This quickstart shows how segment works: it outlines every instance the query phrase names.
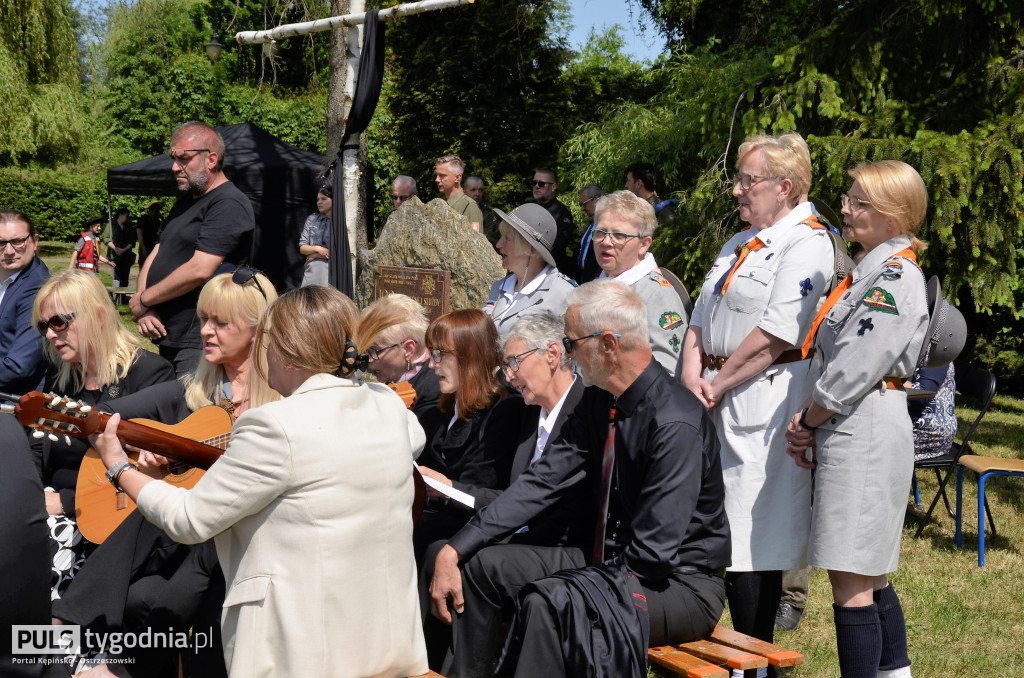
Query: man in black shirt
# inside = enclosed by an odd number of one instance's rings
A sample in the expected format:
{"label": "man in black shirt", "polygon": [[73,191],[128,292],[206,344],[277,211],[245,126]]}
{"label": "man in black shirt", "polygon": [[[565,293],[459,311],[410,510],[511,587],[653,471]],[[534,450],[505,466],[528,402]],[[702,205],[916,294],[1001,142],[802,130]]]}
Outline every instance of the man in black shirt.
{"label": "man in black shirt", "polygon": [[193,371],[203,353],[196,310],[199,288],[214,275],[222,264],[240,264],[249,261],[255,223],[251,202],[223,174],[224,142],[216,130],[202,122],[194,121],[183,124],[173,134],[169,153],[179,190],[185,194],[177,200],[159,234],[157,244],[140,272],[138,291],[130,300],[130,308],[142,335],[159,343],[160,354],[172,362],[178,376]]}
{"label": "man in black shirt", "polygon": [[[599,386],[588,390],[562,430],[560,439],[502,495],[475,515],[438,554],[430,590],[432,611],[444,621],[451,621],[451,608],[462,617],[479,589],[500,590],[509,603],[519,597],[517,616],[503,666],[519,675],[572,675],[583,672],[562,657],[561,647],[586,648],[591,627],[557,624],[559,611],[547,602],[552,591],[573,600],[573,587],[564,585],[561,578],[611,572],[620,584],[599,592],[595,599],[646,600],[642,605],[616,609],[611,604],[597,611],[604,634],[611,634],[614,653],[642,647],[631,658],[643,665],[648,645],[698,640],[712,630],[725,606],[724,569],[730,562],[731,551],[717,438],[712,422],[698,400],[654,362],[647,334],[646,310],[640,298],[622,284],[604,278],[576,288],[567,299],[564,341],[578,364],[585,384]],[[601,509],[591,554],[578,548],[494,545],[572,493],[582,483]],[[458,678],[490,674],[489,648],[460,648],[460,624],[453,627],[454,661],[443,672]],[[486,549],[501,550],[502,567],[487,581],[472,581],[468,559]],[[614,422],[614,445],[605,453],[612,415]],[[547,575],[569,568],[556,579]],[[620,589],[639,584],[631,593]]]}
{"label": "man in black shirt", "polygon": [[575,224],[571,213],[568,208],[555,197],[557,192],[557,176],[553,170],[543,168],[535,171],[534,176],[531,182],[533,196],[537,203],[546,208],[555,220],[557,230],[553,246],[551,250],[558,270],[568,277],[576,279],[576,266],[572,258],[570,247],[575,237]]}
{"label": "man in black shirt", "polygon": [[119,208],[116,213],[114,222],[111,226],[109,239],[107,243],[109,257],[114,263],[113,283],[115,287],[127,287],[129,283],[131,266],[135,263],[136,256],[133,250],[137,239],[136,229],[129,224],[129,211],[125,208]]}
{"label": "man in black shirt", "polygon": [[154,200],[149,203],[144,214],[138,218],[136,225],[136,233],[139,244],[139,266],[144,265],[146,259],[152,252],[156,245],[161,220],[160,211],[161,204],[158,200]]}

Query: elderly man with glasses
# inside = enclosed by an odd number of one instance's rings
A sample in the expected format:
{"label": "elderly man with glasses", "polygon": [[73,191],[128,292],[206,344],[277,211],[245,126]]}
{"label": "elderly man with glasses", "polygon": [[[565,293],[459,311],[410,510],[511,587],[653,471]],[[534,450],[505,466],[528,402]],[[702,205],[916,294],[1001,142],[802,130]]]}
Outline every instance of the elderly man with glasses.
{"label": "elderly man with glasses", "polygon": [[[442,673],[461,678],[492,675],[492,653],[503,609],[517,607],[497,673],[518,676],[645,675],[648,644],[676,643],[699,639],[714,627],[725,605],[724,569],[731,558],[717,437],[709,417],[695,396],[654,362],[648,339],[643,301],[623,284],[601,279],[575,289],[568,297],[563,342],[588,388],[554,440],[506,491],[481,510],[439,551],[430,590],[432,614],[454,625],[453,660],[443,666]],[[579,505],[581,498],[590,518],[582,535],[561,545],[516,542],[523,527],[544,519],[551,511]],[[520,372],[541,356],[519,357]]]}
{"label": "elderly man with glasses", "polygon": [[172,362],[178,376],[193,372],[202,354],[200,324],[195,312],[200,287],[226,264],[233,268],[250,260],[255,224],[251,201],[223,174],[224,141],[216,130],[203,122],[193,121],[179,126],[172,135],[169,153],[180,196],[171,210],[160,232],[158,242],[140,271],[137,293],[130,300],[132,315],[138,324],[140,334],[158,343],[160,354]]}
{"label": "elderly man with glasses", "polygon": [[595,228],[592,235],[594,255],[602,271],[600,277],[614,279],[628,286],[644,301],[647,313],[649,337],[656,361],[677,379],[681,374],[681,345],[686,333],[689,318],[682,301],[670,282],[661,274],[653,255],[649,251],[653,238],[653,233],[658,224],[653,207],[645,200],[628,191],[620,190],[599,199],[595,211]]}
{"label": "elderly man with glasses", "polygon": [[42,350],[42,337],[32,326],[32,309],[35,296],[40,286],[49,276],[48,268],[37,255],[38,236],[29,216],[15,210],[0,210],[0,357],[0,391],[18,394],[38,388],[42,381],[46,366]]}

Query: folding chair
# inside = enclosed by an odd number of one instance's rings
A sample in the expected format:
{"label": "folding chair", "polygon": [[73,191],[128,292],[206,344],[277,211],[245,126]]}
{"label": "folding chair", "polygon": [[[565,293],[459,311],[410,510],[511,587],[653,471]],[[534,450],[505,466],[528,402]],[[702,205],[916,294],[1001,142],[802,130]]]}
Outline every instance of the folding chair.
{"label": "folding chair", "polygon": [[[939,485],[936,494],[924,516],[920,520],[920,524],[914,536],[919,537],[928,521],[940,497],[941,497],[950,516],[957,520],[959,526],[959,508],[954,514],[946,492],[946,486],[954,471],[962,461],[962,457],[974,454],[969,445],[969,440],[989,408],[996,389],[996,380],[994,375],[986,369],[957,361],[954,365],[955,373],[956,391],[958,395],[975,399],[979,402],[979,413],[959,443],[953,442],[949,451],[941,456],[915,462],[915,469],[924,468],[934,469]],[[984,506],[994,533],[995,529],[986,500],[982,495]],[[940,473],[945,468],[945,474]]]}

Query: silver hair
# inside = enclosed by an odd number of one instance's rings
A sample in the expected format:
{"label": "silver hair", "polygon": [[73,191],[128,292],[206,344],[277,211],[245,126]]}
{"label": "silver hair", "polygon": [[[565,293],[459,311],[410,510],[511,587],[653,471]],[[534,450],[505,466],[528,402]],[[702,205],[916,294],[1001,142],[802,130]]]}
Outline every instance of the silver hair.
{"label": "silver hair", "polygon": [[506,337],[505,343],[512,339],[517,339],[529,348],[538,348],[545,351],[549,345],[555,344],[559,352],[559,367],[568,372],[571,368],[571,361],[564,349],[561,340],[565,333],[564,318],[556,315],[550,311],[543,311],[539,313],[524,316],[514,325]]}
{"label": "silver hair", "polygon": [[587,333],[606,331],[612,331],[621,335],[621,343],[624,349],[634,350],[649,343],[645,303],[625,284],[606,278],[599,278],[575,289],[566,297],[567,310],[578,306],[580,329]]}
{"label": "silver hair", "polygon": [[411,187],[413,194],[418,194],[418,189],[416,181],[413,177],[406,175],[399,175],[393,180],[392,187],[396,184],[403,183],[407,184]]}
{"label": "silver hair", "polygon": [[647,201],[626,190],[620,190],[604,196],[599,199],[595,208],[594,220],[598,228],[602,228],[601,221],[604,214],[609,212],[631,223],[640,237],[652,237],[658,222],[652,205]]}
{"label": "silver hair", "polygon": [[606,194],[605,193],[601,186],[595,183],[589,183],[580,190],[580,193],[589,197],[600,197]]}

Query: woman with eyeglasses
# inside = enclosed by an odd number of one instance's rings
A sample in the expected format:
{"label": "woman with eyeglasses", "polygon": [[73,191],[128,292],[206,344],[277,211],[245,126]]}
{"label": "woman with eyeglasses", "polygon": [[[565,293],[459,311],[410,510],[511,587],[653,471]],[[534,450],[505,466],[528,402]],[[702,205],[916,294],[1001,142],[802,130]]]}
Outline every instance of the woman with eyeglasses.
{"label": "woman with eyeglasses", "polygon": [[333,202],[333,188],[329,186],[322,186],[318,192],[316,202],[318,211],[307,218],[304,224],[299,241],[299,253],[307,257],[301,286],[316,285],[328,286],[329,269],[328,264],[329,256],[330,218]]}
{"label": "woman with eyeglasses", "polygon": [[437,540],[448,538],[464,524],[474,511],[491,502],[508,486],[524,405],[522,398],[502,383],[498,371],[501,360],[496,327],[484,312],[476,309],[455,310],[432,321],[426,331],[425,342],[430,354],[429,366],[437,375],[441,395],[439,407],[448,420],[436,431],[419,460],[419,469],[424,476],[468,494],[471,498],[471,507],[457,501],[445,501],[436,490],[428,490],[428,503],[414,533],[417,557],[421,557],[427,545]]}
{"label": "woman with eyeglasses", "polygon": [[929,319],[925,280],[915,256],[927,246],[912,234],[926,216],[927,187],[915,169],[900,161],[884,161],[859,166],[848,172],[854,181],[843,201],[843,238],[861,244],[867,255],[828,298],[816,316],[804,346],[814,346],[820,367],[810,396],[792,415],[786,434],[790,453],[801,469],[816,468],[808,562],[828,571],[834,599],[833,608],[840,668],[844,678],[911,676],[902,606],[886,575],[898,568],[900,542],[914,463],[914,437],[903,383],[915,370],[925,341]]}
{"label": "woman with eyeglasses", "polygon": [[427,441],[432,440],[435,431],[450,419],[438,407],[441,395],[436,373],[428,367],[429,356],[424,337],[429,322],[424,307],[412,298],[402,294],[392,293],[375,301],[363,310],[355,338],[357,347],[368,356],[368,370],[379,382],[388,384],[407,383],[415,390],[416,396],[412,409],[423,427]]}
{"label": "woman with eyeglasses", "polygon": [[[571,362],[562,342],[565,331],[563,316],[545,311],[523,317],[512,327],[505,341],[500,369],[510,386],[521,394],[526,406],[523,410],[510,472],[510,484],[545,454],[549,443],[556,439],[584,394],[582,379],[574,375]],[[564,545],[589,549],[594,541],[593,517],[587,511],[589,505],[586,497],[580,496],[571,501],[561,502],[510,538],[508,543],[519,544]],[[431,666],[441,669],[451,640],[451,629],[430,613],[429,587],[433,577],[435,560],[445,542],[437,541],[428,548],[420,575],[421,606]],[[486,615],[485,609],[504,607],[511,603],[502,584],[484,586],[466,594],[480,598],[467,601],[467,613]],[[498,641],[498,628],[490,628],[479,619],[465,617],[463,623],[479,626],[470,644],[494,649]],[[471,566],[486,571],[490,568],[478,559]],[[459,664],[467,655],[480,653],[477,648],[455,660]]]}
{"label": "woman with eyeglasses", "polygon": [[501,236],[495,246],[509,275],[492,285],[484,310],[493,320],[502,336],[523,316],[547,310],[560,314],[564,312],[566,297],[576,284],[558,270],[553,253],[557,236],[557,226],[549,211],[538,204],[530,203],[519,206],[509,214],[494,208],[501,220],[499,231]]}
{"label": "woman with eyeglasses", "polygon": [[113,417],[95,443],[108,468],[115,469],[112,483],[138,502],[140,511],[181,543],[215,541],[227,588],[221,620],[227,668],[231,677],[292,676],[410,676],[426,672],[425,650],[417,612],[416,573],[411,544],[414,486],[411,466],[424,441],[421,427],[392,389],[354,379],[359,363],[346,297],[331,287],[312,286],[291,291],[272,304],[256,329],[255,371],[284,397],[244,413],[238,420],[226,451],[190,491],[172,487],[132,468],[114,432],[118,417]]}
{"label": "woman with eyeglasses", "polygon": [[621,190],[599,198],[595,210],[595,228],[592,234],[594,255],[602,271],[599,277],[611,278],[628,286],[642,299],[646,307],[648,334],[655,360],[673,376],[678,378],[680,371],[682,342],[688,322],[688,315],[682,300],[670,283],[661,273],[653,254],[649,251],[658,222],[652,204],[629,191]]}
{"label": "woman with eyeglasses", "polygon": [[736,181],[732,191],[737,200],[740,219],[750,225],[726,242],[706,277],[694,309],[684,347],[682,381],[711,412],[720,439],[726,505],[732,536],[732,564],[726,575],[726,592],[735,629],[770,643],[782,589],[782,571],[804,567],[810,516],[811,473],[795,467],[787,457],[784,430],[791,412],[809,395],[812,382],[810,358],[800,348],[833,270],[834,252],[826,230],[817,222],[810,202],[801,200],[812,183],[809,147],[798,133],[777,136],[757,135],[749,138],[738,148]]}
{"label": "woman with eyeglasses", "polygon": [[[148,625],[187,629],[199,623],[215,624],[223,597],[223,579],[212,541],[193,547],[179,544],[136,511],[125,519],[94,553],[62,600],[54,605],[54,616],[68,623],[80,624],[105,633],[142,630]],[[125,419],[143,418],[176,425],[201,407],[217,406],[226,411],[231,423],[248,410],[280,399],[280,395],[253,367],[253,358],[263,349],[256,341],[258,324],[278,294],[269,279],[251,268],[241,267],[234,272],[217,275],[200,290],[197,309],[203,344],[203,359],[194,373],[105,403],[100,409],[120,414]],[[140,676],[176,675],[174,657],[167,657],[167,651],[135,649],[130,674]],[[224,673],[218,637],[214,648],[193,661],[212,664],[210,676]],[[155,469],[169,460],[143,452],[138,459],[141,468]]]}
{"label": "woman with eyeglasses", "polygon": [[[67,270],[50,278],[39,288],[32,310],[32,323],[44,337],[44,353],[51,366],[44,381],[44,391],[57,393],[94,406],[114,398],[131,394],[151,385],[175,379],[169,361],[142,348],[140,341],[125,328],[103,285],[93,273],[83,270]],[[77,480],[80,465],[89,445],[84,439],[33,439],[32,448],[43,480],[53,556],[53,599],[60,597],[83,564],[93,546],[82,538],[75,521]]]}

